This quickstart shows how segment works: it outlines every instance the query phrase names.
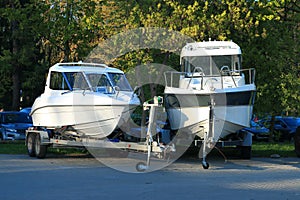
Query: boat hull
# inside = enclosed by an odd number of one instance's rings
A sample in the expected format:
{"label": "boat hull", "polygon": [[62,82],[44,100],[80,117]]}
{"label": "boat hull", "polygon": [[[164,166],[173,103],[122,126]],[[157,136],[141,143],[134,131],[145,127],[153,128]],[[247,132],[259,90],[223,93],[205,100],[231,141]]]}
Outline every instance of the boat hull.
{"label": "boat hull", "polygon": [[[43,95],[35,100],[31,113],[34,126],[40,126],[48,128],[58,128],[67,126],[71,126],[75,129],[79,136],[83,136],[101,138],[106,137],[112,133],[116,128],[121,118],[127,117],[132,107],[137,106],[129,104],[131,96],[119,94],[118,99],[113,96],[110,96],[98,94],[98,95],[79,92],[76,93],[60,95],[60,97]],[[128,100],[124,102],[124,98]],[[124,103],[128,102],[128,104]]]}
{"label": "boat hull", "polygon": [[204,134],[209,132],[209,127],[211,104],[212,99],[213,101],[213,110],[214,132],[214,137],[219,138],[224,138],[228,135],[235,133],[245,127],[249,127],[250,119],[252,115],[255,92],[255,90],[248,90],[244,91],[238,90],[224,91],[216,91],[213,93],[207,93],[203,92],[201,93],[190,90],[183,90],[176,88],[167,88],[165,91],[166,107],[170,122],[171,129],[175,130],[179,130],[195,134],[201,138],[204,138]]}

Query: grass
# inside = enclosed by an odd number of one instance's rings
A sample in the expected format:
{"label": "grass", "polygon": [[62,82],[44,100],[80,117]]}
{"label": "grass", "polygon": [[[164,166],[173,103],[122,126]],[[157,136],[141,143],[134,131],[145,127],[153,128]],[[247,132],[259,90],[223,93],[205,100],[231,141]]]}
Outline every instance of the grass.
{"label": "grass", "polygon": [[21,140],[22,141],[1,141],[0,144],[0,154],[26,154],[27,152],[26,145],[25,147],[25,142]]}
{"label": "grass", "polygon": [[[19,141],[1,141],[0,144],[0,154],[27,154],[27,149],[25,145],[25,141],[21,141],[23,140]],[[65,154],[69,155],[74,154],[81,154],[86,153],[86,150],[82,149],[74,148],[48,148],[47,153],[52,154],[60,155]]]}
{"label": "grass", "polygon": [[[269,157],[273,154],[278,154],[282,157],[296,157],[296,155],[294,151],[294,145],[295,144],[286,142],[287,143],[279,143],[271,142],[273,143],[263,142],[254,142],[252,146],[252,156],[255,157]],[[0,144],[0,154],[27,154],[27,150],[24,141],[1,141]],[[86,151],[82,149],[68,148],[48,148],[48,153],[57,155],[66,154],[70,155],[71,154],[80,154],[87,153]],[[235,148],[230,148],[226,147],[221,149],[224,153],[230,157],[234,157],[239,156],[238,151],[237,152]],[[214,154],[214,152],[211,153]]]}
{"label": "grass", "polygon": [[296,154],[294,150],[295,150],[294,143],[286,142],[282,143],[278,143],[272,142],[273,143],[263,142],[255,142],[252,146],[252,156],[257,157],[269,157],[273,154],[277,154],[281,156],[282,157],[296,157]]}

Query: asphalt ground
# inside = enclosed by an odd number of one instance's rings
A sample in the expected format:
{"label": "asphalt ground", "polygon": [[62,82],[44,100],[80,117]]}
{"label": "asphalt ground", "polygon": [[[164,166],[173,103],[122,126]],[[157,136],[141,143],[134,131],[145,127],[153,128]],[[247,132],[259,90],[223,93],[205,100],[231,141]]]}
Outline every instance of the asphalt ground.
{"label": "asphalt ground", "polygon": [[[252,158],[251,160],[229,159],[225,161],[223,158],[215,157],[207,159],[210,165],[210,169],[203,169],[200,160],[188,157],[184,157],[164,168],[147,173],[128,173],[117,170],[107,166],[90,156],[48,156],[44,159],[40,159],[32,158],[26,155],[0,155],[0,200],[23,199],[51,200],[56,199],[106,199],[208,199],[267,199],[269,198],[273,200],[291,199],[300,200],[300,158]],[[106,158],[116,164],[124,165],[125,160],[112,158]]]}

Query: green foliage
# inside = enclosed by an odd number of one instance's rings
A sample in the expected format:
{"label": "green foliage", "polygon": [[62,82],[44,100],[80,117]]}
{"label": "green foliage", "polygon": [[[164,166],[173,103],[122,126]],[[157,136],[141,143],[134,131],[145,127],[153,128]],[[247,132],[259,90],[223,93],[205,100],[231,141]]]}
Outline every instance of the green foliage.
{"label": "green foliage", "polygon": [[[104,0],[92,0],[88,1],[74,0],[50,0],[46,1],[34,0],[3,0],[0,4],[0,83],[0,104],[8,108],[12,107],[10,102],[19,100],[17,89],[23,90],[23,95],[31,97],[29,102],[23,104],[31,105],[34,99],[43,91],[45,76],[49,67],[58,62],[84,60],[94,47],[117,34],[141,27],[158,27],[176,31],[196,41],[209,40],[233,40],[243,48],[244,68],[253,67],[257,70],[256,82],[258,91],[256,100],[255,111],[260,114],[264,113],[279,114],[283,111],[290,115],[298,115],[300,109],[299,34],[300,6],[298,0],[219,0],[215,1],[173,0],[108,1]],[[129,52],[124,52],[122,47],[116,49],[118,57],[113,60],[102,60],[127,72],[139,65],[147,65],[152,62],[167,65],[177,70],[179,65],[178,50],[170,50],[173,44],[183,45],[175,39],[166,44],[161,41],[161,46],[168,46],[164,49],[153,49],[149,48],[133,49]],[[146,93],[151,97],[154,90],[150,88]],[[12,81],[11,76],[20,74],[16,80]]]}
{"label": "green foliage", "polygon": [[[270,1],[268,6],[275,5],[273,15],[268,15],[262,18],[263,21],[260,27],[261,30],[268,30],[267,32],[263,31],[263,38],[257,38],[254,42],[262,48],[257,50],[256,55],[259,56],[256,62],[256,66],[258,73],[257,79],[258,91],[256,107],[256,110],[263,113],[269,113],[279,115],[283,113],[290,115],[298,115],[300,110],[299,104],[300,88],[299,75],[298,77],[299,69],[299,21],[294,21],[295,17],[298,16],[300,11],[298,2],[298,11],[292,12],[289,7],[290,6],[297,3],[293,1],[282,1],[281,3],[273,1]],[[255,56],[249,55],[250,58]]]}

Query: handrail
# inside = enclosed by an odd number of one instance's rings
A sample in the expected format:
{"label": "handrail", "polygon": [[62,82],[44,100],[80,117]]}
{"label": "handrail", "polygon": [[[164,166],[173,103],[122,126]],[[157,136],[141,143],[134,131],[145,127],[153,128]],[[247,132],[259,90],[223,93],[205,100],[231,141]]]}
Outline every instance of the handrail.
{"label": "handrail", "polygon": [[[237,85],[232,75],[233,73],[233,71],[231,71],[228,66],[222,66],[220,70],[221,78],[221,85],[223,90],[224,86],[223,81],[223,77],[224,75],[225,77],[224,72],[227,72],[230,76],[231,77],[233,82],[236,88],[237,86]],[[237,71],[234,71],[234,73],[235,72]]]}
{"label": "handrail", "polygon": [[[246,85],[250,84],[254,84],[255,80],[255,68],[248,68],[250,69],[231,70],[220,70],[221,77],[221,81],[222,89],[224,88],[223,77],[226,76],[224,73],[225,72],[231,77],[233,81],[235,86],[237,87],[237,84],[235,78],[235,74],[239,74],[239,76],[242,76],[242,74],[246,74],[247,81],[245,78],[245,83]],[[172,71],[168,71],[164,73],[164,74],[166,86],[171,87],[173,87],[173,79],[175,75],[176,74],[181,75],[185,75],[185,76],[189,73],[184,72]],[[190,77],[187,88],[189,87],[193,78],[195,78],[195,74],[199,69],[199,72],[202,72],[200,78],[201,76],[201,90],[203,90],[203,86],[204,78],[207,77],[217,77],[215,76],[209,75],[205,75],[203,72],[203,71],[201,67],[199,68],[195,68],[193,72],[192,76],[188,76]],[[170,78],[167,77],[168,74],[170,74]],[[168,81],[172,80],[171,81],[171,82]],[[178,83],[179,85],[179,80]]]}
{"label": "handrail", "polygon": [[[166,84],[165,85],[171,87],[173,87],[173,74],[185,75],[186,73],[185,72],[171,71],[166,71],[165,73],[164,71],[165,82]],[[167,76],[167,74],[171,74],[171,77],[170,86],[169,86]]]}
{"label": "handrail", "polygon": [[191,79],[190,78],[189,82],[187,86],[187,90],[188,89],[192,79],[194,78],[194,74],[196,71],[197,70],[201,70],[199,71],[201,74],[201,90],[203,90],[203,79],[204,73],[202,68],[200,67],[195,67],[193,71]]}

